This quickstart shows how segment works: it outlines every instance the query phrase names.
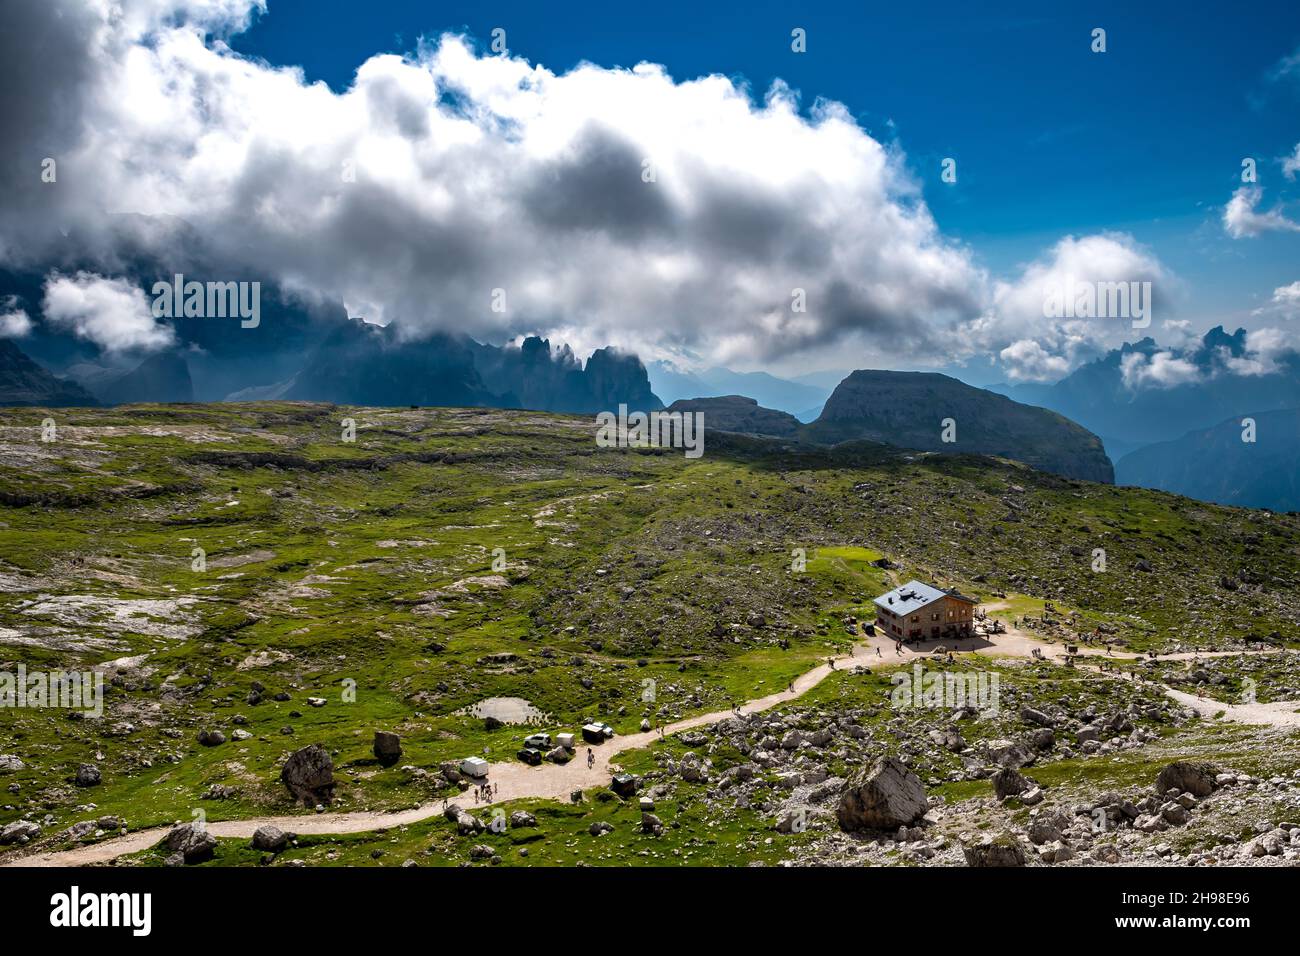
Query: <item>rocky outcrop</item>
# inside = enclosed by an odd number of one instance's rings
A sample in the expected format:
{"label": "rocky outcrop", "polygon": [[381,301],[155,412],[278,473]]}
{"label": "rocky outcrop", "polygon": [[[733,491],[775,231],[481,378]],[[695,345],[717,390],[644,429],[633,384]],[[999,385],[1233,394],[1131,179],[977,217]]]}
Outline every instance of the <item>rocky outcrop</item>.
{"label": "rocky outcrop", "polygon": [[9,339],[0,339],[0,406],[73,407],[97,406],[99,402],[78,384],[58,378],[32,360]]}
{"label": "rocky outcrop", "polygon": [[620,404],[626,404],[630,410],[651,411],[662,408],[662,404],[652,391],[646,369],[637,356],[612,349],[599,349],[583,364],[566,344],[553,349],[549,340],[531,335],[519,344],[497,347],[472,343],[470,347],[477,368],[486,387],[503,396],[507,405],[539,410],[585,414],[617,410]]}
{"label": "rocky outcrop", "polygon": [[871,829],[892,829],[913,824],[923,817],[928,807],[925,789],[920,779],[909,768],[896,758],[882,758],[867,770],[859,773],[842,792],[837,812],[837,818],[841,828],[848,831]]}
{"label": "rocky outcrop", "polygon": [[25,844],[41,835],[42,830],[39,825],[29,821],[19,820],[0,827],[0,845]]}
{"label": "rocky outcrop", "polygon": [[[947,376],[935,373],[858,370],[843,380],[828,400],[819,418],[802,430],[806,439],[826,443],[864,439],[922,451],[990,455],[1017,460],[1044,471],[1085,480],[1114,483],[1113,468],[1098,437],[1057,412],[1021,404],[988,390],[972,387]],[[952,418],[951,441],[945,441],[944,420]]]}
{"label": "rocky outcrop", "polygon": [[736,395],[711,398],[680,399],[666,409],[670,412],[701,412],[704,416],[705,429],[778,437],[791,438],[797,436],[802,425],[795,417],[784,412],[760,406],[754,399]]}

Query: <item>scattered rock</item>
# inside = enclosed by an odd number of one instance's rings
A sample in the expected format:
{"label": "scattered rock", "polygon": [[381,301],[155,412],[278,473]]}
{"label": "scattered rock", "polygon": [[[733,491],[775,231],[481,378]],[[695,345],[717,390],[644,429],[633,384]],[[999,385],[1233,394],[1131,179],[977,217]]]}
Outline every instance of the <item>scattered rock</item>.
{"label": "scattered rock", "polygon": [[23,845],[39,837],[42,831],[40,826],[32,822],[19,820],[6,825],[0,828],[0,845],[9,845],[16,844]]}
{"label": "scattered rock", "polygon": [[1015,837],[1007,832],[997,835],[987,835],[977,842],[963,847],[963,852],[967,865],[973,867],[1017,867],[1026,865],[1026,857],[1023,847]]}

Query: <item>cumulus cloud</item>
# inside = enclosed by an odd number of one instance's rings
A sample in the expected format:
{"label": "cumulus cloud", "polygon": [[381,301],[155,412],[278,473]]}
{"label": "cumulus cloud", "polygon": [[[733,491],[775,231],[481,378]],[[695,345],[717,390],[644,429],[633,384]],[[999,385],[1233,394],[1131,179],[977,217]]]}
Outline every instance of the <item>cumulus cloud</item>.
{"label": "cumulus cloud", "polygon": [[1270,231],[1300,231],[1300,223],[1287,218],[1278,207],[1261,213],[1257,208],[1263,197],[1262,189],[1256,186],[1242,186],[1237,189],[1223,211],[1222,222],[1227,234],[1235,239],[1252,238]]}
{"label": "cumulus cloud", "polygon": [[1277,305],[1290,308],[1300,307],[1300,280],[1275,289],[1272,296],[1272,302]]}
{"label": "cumulus cloud", "polygon": [[1244,353],[1238,357],[1225,353],[1218,357],[1228,372],[1238,375],[1255,376],[1274,374],[1282,370],[1281,359],[1295,354],[1295,347],[1289,336],[1281,330],[1274,328],[1262,328],[1247,331]]}
{"label": "cumulus cloud", "polygon": [[1066,236],[1043,256],[1025,266],[1018,278],[993,283],[990,304],[980,316],[962,325],[961,334],[971,350],[998,353],[1009,378],[1018,381],[1045,381],[1063,376],[1083,361],[1132,337],[1135,302],[1129,302],[1129,316],[1099,314],[1106,309],[1094,309],[1092,317],[1054,315],[1051,303],[1064,297],[1077,301],[1071,292],[1090,287],[1095,291],[1104,283],[1137,283],[1137,290],[1145,296],[1141,283],[1150,283],[1147,318],[1170,309],[1178,291],[1175,280],[1155,256],[1126,234],[1109,233],[1078,237]]}
{"label": "cumulus cloud", "polygon": [[1274,289],[1269,302],[1251,312],[1252,316],[1260,316],[1273,317],[1289,320],[1300,317],[1300,280]]}
{"label": "cumulus cloud", "polygon": [[1122,357],[1120,365],[1122,379],[1126,387],[1133,389],[1152,387],[1159,388],[1168,388],[1196,381],[1201,377],[1201,370],[1195,363],[1171,351],[1158,351],[1148,356],[1139,352],[1130,352]]}
{"label": "cumulus cloud", "polygon": [[1047,381],[1061,378],[1071,370],[1071,361],[1063,355],[1053,355],[1038,342],[1031,339],[1022,339],[999,351],[999,357],[1008,371],[1008,376],[1014,381]]}
{"label": "cumulus cloud", "polygon": [[103,277],[92,273],[79,272],[73,276],[52,275],[45,283],[43,309],[46,320],[55,326],[94,343],[107,352],[151,351],[174,345],[174,332],[169,326],[156,322],[142,290],[123,279]]}
{"label": "cumulus cloud", "polygon": [[[82,48],[86,77],[63,86],[71,104],[58,144],[58,185],[23,182],[30,213],[5,232],[4,252],[20,261],[43,224],[51,241],[71,225],[81,237],[103,236],[108,212],[179,218],[198,227],[220,261],[248,263],[265,279],[368,307],[371,318],[411,330],[450,328],[497,340],[523,332],[571,330],[591,342],[693,349],[716,360],[769,357],[846,342],[918,350],[943,343],[934,328],[979,314],[986,280],[968,250],[942,236],[897,152],[868,135],[839,103],[816,102],[805,115],[791,90],[778,82],[757,102],[748,88],[720,75],[678,81],[654,64],[612,70],[585,63],[562,75],[515,57],[479,55],[462,37],[445,36],[406,56],[376,55],[359,66],[353,85],[341,94],[305,81],[300,72],[239,57],[208,34],[239,29],[257,5],[232,1],[123,0],[117,5],[56,0],[52,6],[76,13],[64,45]],[[504,290],[505,312],[492,310],[496,289]],[[796,289],[803,289],[806,312],[792,309]]]}
{"label": "cumulus cloud", "polygon": [[18,298],[14,296],[0,297],[0,338],[17,338],[26,336],[31,331],[33,324],[27,312],[19,307]]}
{"label": "cumulus cloud", "polygon": [[[50,0],[18,6],[0,40],[0,106],[16,118],[14,136],[0,140],[7,199],[0,211],[0,261],[41,268],[72,243],[77,251],[61,268],[122,277],[140,260],[156,263],[166,279],[174,265],[191,279],[271,281],[300,297],[342,302],[374,322],[395,321],[409,336],[440,328],[498,342],[536,331],[585,351],[612,343],[653,357],[695,356],[700,364],[840,363],[915,366],[998,356],[1011,379],[1047,381],[1132,336],[1132,324],[1119,318],[1044,317],[1044,288],[1054,282],[1153,282],[1158,320],[1170,312],[1175,280],[1151,253],[1124,234],[1067,236],[1010,278],[991,277],[968,248],[941,233],[898,146],[872,138],[842,104],[818,100],[805,110],[785,83],[757,92],[728,77],[675,78],[653,63],[620,70],[584,63],[562,74],[513,56],[483,55],[464,37],[441,36],[406,54],[369,57],[343,92],[306,80],[300,70],[241,57],[222,42],[266,10],[258,0]],[[137,319],[94,326],[116,348],[155,347],[172,333],[121,304],[112,314]],[[58,161],[57,183],[40,181],[40,161],[48,155]],[[220,263],[221,275],[193,275],[186,265]],[[89,338],[92,323],[84,317],[70,325]]]}

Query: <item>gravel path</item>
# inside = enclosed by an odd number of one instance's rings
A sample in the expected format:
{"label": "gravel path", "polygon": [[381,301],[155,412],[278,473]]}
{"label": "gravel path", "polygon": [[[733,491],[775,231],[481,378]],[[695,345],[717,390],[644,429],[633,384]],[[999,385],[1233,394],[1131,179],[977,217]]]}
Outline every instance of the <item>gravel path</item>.
{"label": "gravel path", "polygon": [[[514,759],[490,764],[488,779],[495,789],[491,800],[472,803],[472,790],[455,801],[472,810],[525,798],[568,800],[573,791],[607,784],[616,766],[612,759],[621,752],[646,747],[660,737],[658,729],[616,738],[591,748],[595,762],[588,768],[585,745],[569,764],[531,767]],[[896,651],[893,640],[879,634],[854,647],[852,652],[816,667],[797,677],[790,688],[742,704],[738,711],[745,716],[797,699],[824,680],[833,670],[856,665],[893,664],[925,660],[939,644],[956,652],[1028,658],[1036,648],[1045,657],[1058,661],[1068,656],[1063,645],[1048,643],[1013,627],[992,639],[980,638],[926,642]],[[441,814],[446,802],[441,800],[398,812],[363,811],[316,815],[274,816],[208,823],[208,830],[217,837],[250,838],[257,827],[268,823],[290,832],[307,835],[361,832],[415,823]],[[86,846],[1,860],[0,866],[79,866],[107,862],[119,856],[145,850],[165,837],[170,827],[156,827]],[[1221,713],[1223,719],[1279,727],[1300,726],[1296,702],[1232,705],[1161,687],[1169,697],[1209,718]],[[694,716],[663,727],[667,735],[715,723],[733,715],[729,709]],[[1133,661],[1134,656],[1108,655],[1101,649],[1080,645],[1078,657]],[[1180,660],[1233,655],[1236,651],[1162,655],[1161,660]],[[1274,650],[1242,653],[1282,653]]]}

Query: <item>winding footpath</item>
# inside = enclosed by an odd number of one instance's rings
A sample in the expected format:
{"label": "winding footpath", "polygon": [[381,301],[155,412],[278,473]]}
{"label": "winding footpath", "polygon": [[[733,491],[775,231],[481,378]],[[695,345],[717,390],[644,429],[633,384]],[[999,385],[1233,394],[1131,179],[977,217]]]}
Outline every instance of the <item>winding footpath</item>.
{"label": "winding footpath", "polygon": [[[1027,659],[1036,648],[1044,658],[1060,661],[1067,656],[1064,646],[1044,642],[1013,627],[993,641],[981,638],[952,642],[933,641],[896,651],[893,641],[879,634],[854,647],[852,652],[812,668],[794,680],[790,688],[744,703],[736,711],[724,710],[697,715],[662,727],[664,736],[719,722],[731,716],[758,713],[801,697],[837,669],[859,665],[899,665],[926,660],[936,645],[945,644],[955,652]],[[593,748],[594,764],[588,768],[584,748],[567,765],[548,764],[532,767],[515,760],[490,763],[488,779],[495,786],[492,800],[473,803],[471,794],[457,801],[470,811],[521,799],[568,800],[573,791],[606,785],[617,766],[612,760],[620,753],[649,746],[662,735],[659,729],[615,738]],[[397,812],[360,811],[331,814],[273,816],[207,823],[207,830],[216,837],[249,839],[260,825],[272,825],[300,835],[345,834],[412,824],[442,814],[445,801],[437,800]],[[165,837],[171,827],[162,825],[73,849],[0,858],[0,867],[49,866],[83,866],[111,861],[117,857],[147,849]],[[1300,726],[1296,702],[1234,705],[1206,699],[1158,685],[1170,698],[1202,715],[1244,723],[1288,727]],[[1271,650],[1251,652],[1210,652],[1164,655],[1161,660],[1184,660],[1247,654],[1288,653]],[[1080,645],[1078,657],[1130,661],[1135,657],[1108,655],[1100,649]]]}

